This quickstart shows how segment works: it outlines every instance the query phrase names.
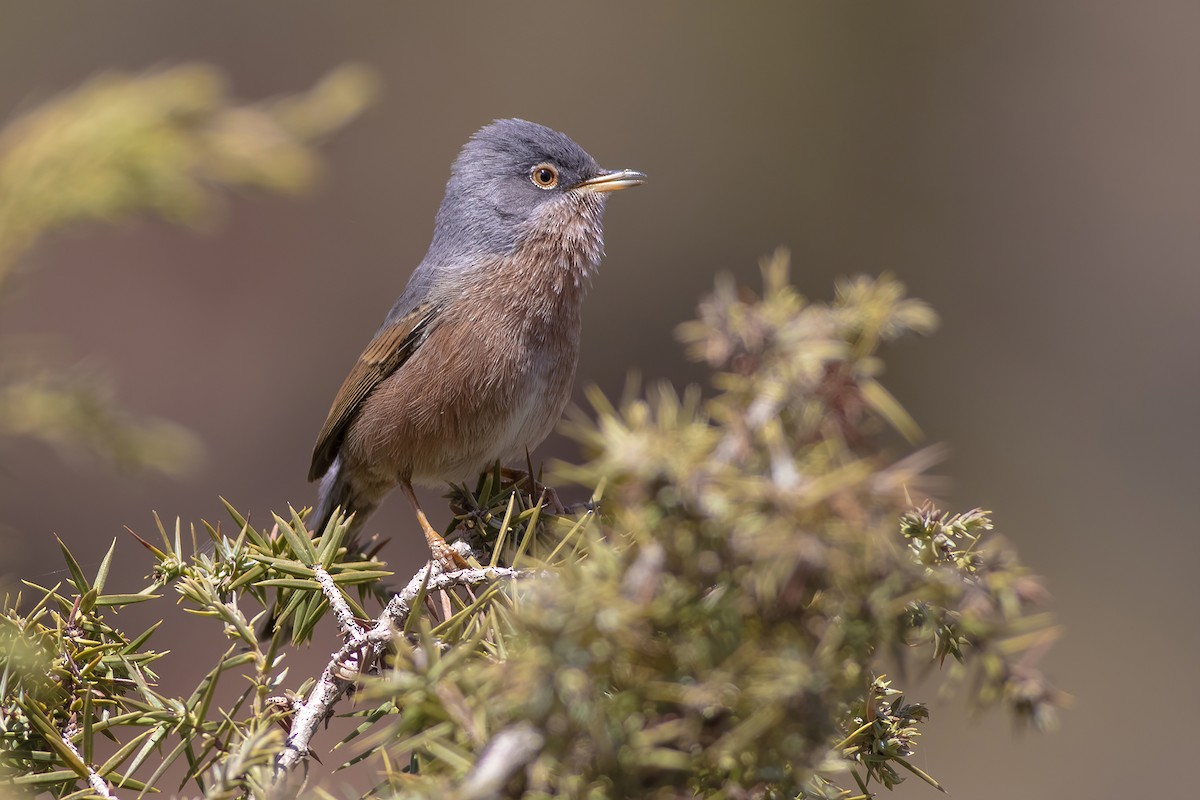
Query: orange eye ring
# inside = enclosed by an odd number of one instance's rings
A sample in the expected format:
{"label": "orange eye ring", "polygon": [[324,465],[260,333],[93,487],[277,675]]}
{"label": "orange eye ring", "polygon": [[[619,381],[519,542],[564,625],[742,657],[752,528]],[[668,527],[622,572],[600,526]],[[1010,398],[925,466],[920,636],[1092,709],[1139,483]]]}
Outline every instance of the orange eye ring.
{"label": "orange eye ring", "polygon": [[559,182],[559,173],[556,167],[548,163],[540,163],[532,168],[530,172],[530,179],[533,184],[539,188],[546,190],[555,188]]}

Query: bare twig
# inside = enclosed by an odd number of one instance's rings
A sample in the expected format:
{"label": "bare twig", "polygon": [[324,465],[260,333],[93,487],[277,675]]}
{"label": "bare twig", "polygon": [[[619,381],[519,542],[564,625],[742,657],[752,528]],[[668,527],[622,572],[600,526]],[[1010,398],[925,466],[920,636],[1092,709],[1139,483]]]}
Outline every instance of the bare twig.
{"label": "bare twig", "polygon": [[445,572],[437,562],[431,561],[414,575],[404,589],[393,596],[372,627],[364,631],[359,626],[331,576],[320,565],[313,568],[348,641],[331,657],[306,700],[296,704],[285,746],[276,759],[275,786],[281,785],[286,775],[308,757],[311,738],[338,701],[351,686],[364,665],[375,663],[393,639],[395,631],[403,627],[423,586],[428,593],[452,588],[478,586],[498,579],[520,577],[523,572],[509,568],[489,568],[467,569]]}
{"label": "bare twig", "polygon": [[313,566],[316,580],[321,587],[334,613],[343,636],[352,637],[357,635],[360,631],[353,613],[329,572],[321,564]]}
{"label": "bare twig", "polygon": [[527,573],[510,568],[494,567],[458,570],[451,572],[444,572],[438,564],[432,562],[411,578],[405,589],[393,596],[367,636],[373,639],[390,633],[390,629],[403,627],[412,610],[412,604],[420,594],[423,583],[428,594],[459,586],[474,587],[501,578],[515,578]]}
{"label": "bare twig", "polygon": [[81,763],[85,763],[87,771],[87,781],[95,794],[104,798],[114,799],[115,795],[111,791],[108,782],[93,769],[91,765],[87,764],[83,760],[82,756],[79,751],[71,741],[69,737],[64,735],[62,740],[68,749],[78,758]]}

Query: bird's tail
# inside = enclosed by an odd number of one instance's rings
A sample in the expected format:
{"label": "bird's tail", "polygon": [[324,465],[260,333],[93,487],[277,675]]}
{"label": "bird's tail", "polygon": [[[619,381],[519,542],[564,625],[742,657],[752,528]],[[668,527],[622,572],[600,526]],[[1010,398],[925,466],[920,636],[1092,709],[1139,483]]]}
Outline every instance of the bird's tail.
{"label": "bird's tail", "polygon": [[320,535],[337,512],[344,515],[355,514],[345,539],[351,548],[366,519],[376,508],[376,504],[364,505],[360,498],[355,497],[348,482],[343,476],[340,459],[335,459],[329,469],[320,481],[317,506],[308,521],[309,531],[314,535]]}
{"label": "bird's tail", "polygon": [[309,530],[315,535],[320,535],[338,508],[345,508],[347,504],[348,487],[342,477],[340,460],[335,460],[321,480],[319,486],[318,500],[314,512],[308,521]]}

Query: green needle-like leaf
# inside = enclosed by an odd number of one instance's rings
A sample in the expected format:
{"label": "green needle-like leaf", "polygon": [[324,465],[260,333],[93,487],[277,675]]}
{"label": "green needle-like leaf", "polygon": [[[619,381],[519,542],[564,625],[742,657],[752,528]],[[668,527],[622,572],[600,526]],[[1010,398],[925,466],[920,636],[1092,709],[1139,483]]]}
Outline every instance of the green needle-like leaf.
{"label": "green needle-like leaf", "polygon": [[116,545],[116,539],[113,539],[112,543],[106,554],[103,558],[97,572],[93,585],[97,592],[102,592],[106,580],[108,575],[112,559]]}
{"label": "green needle-like leaf", "polygon": [[316,564],[316,553],[311,541],[304,530],[302,523],[299,532],[293,529],[291,525],[278,515],[273,515],[277,528],[288,544],[295,556],[303,560],[306,565]]}
{"label": "green needle-like leaf", "polygon": [[71,576],[71,580],[78,592],[82,594],[88,591],[91,587],[78,563],[70,552],[65,543],[57,535],[55,536]]}

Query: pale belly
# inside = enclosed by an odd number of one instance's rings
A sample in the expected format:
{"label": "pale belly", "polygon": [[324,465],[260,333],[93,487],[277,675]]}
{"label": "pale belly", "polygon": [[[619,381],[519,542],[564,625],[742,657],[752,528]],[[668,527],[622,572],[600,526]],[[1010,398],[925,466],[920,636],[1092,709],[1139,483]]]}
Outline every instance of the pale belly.
{"label": "pale belly", "polygon": [[571,385],[570,376],[547,374],[552,365],[546,364],[544,369],[528,376],[513,391],[514,402],[504,411],[493,416],[491,428],[468,440],[460,440],[453,446],[441,450],[422,463],[414,463],[412,477],[415,482],[427,485],[436,484],[470,482],[496,463],[520,465],[525,462],[527,452],[532,452],[553,431],[569,398]]}

